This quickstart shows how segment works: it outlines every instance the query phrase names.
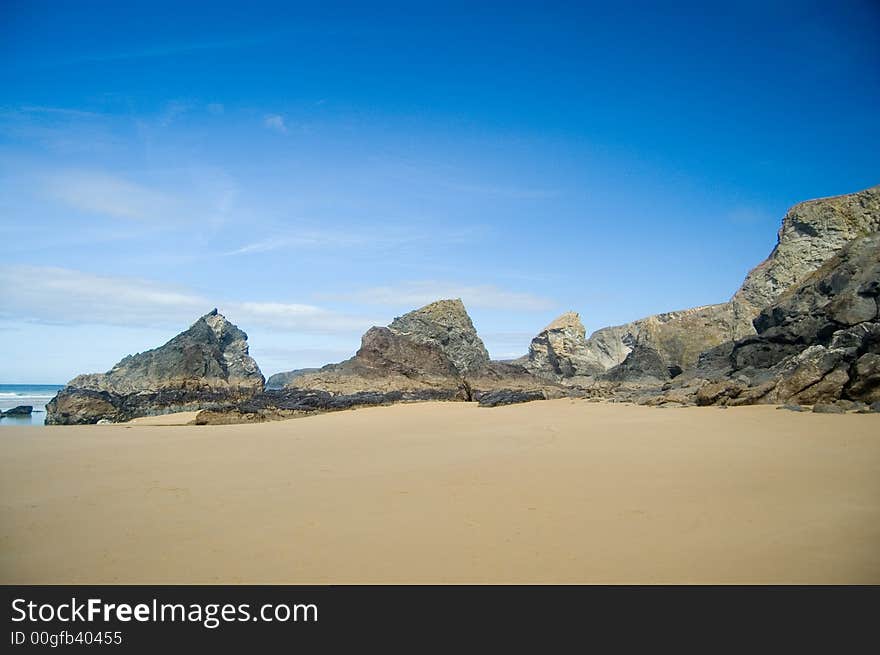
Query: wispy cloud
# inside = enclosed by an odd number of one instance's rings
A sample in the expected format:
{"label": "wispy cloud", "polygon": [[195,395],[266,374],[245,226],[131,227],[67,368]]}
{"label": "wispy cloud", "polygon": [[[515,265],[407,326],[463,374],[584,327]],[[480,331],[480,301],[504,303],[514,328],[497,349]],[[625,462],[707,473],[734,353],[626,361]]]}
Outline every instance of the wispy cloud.
{"label": "wispy cloud", "polygon": [[467,307],[486,309],[520,311],[547,311],[558,306],[552,300],[532,294],[505,290],[493,285],[463,285],[449,282],[419,281],[391,286],[378,286],[347,294],[342,294],[323,297],[372,305],[406,307],[422,306],[441,298],[461,298]]}
{"label": "wispy cloud", "polygon": [[440,234],[433,230],[391,226],[384,228],[379,228],[366,232],[354,228],[346,229],[327,229],[305,228],[292,232],[286,231],[278,232],[268,237],[244,244],[223,254],[227,256],[251,255],[280,250],[329,248],[336,249],[355,247],[377,249],[411,246],[421,243],[454,243],[466,241],[482,230],[482,226],[474,226],[460,230],[447,231]]}
{"label": "wispy cloud", "polygon": [[265,127],[283,134],[287,134],[288,130],[283,116],[276,114],[265,115],[263,123]]}
{"label": "wispy cloud", "polygon": [[372,319],[347,315],[311,304],[278,302],[260,302],[208,297],[188,289],[141,279],[100,275],[63,268],[23,266],[1,266],[0,271],[0,285],[4,290],[4,302],[0,312],[0,318],[7,320],[27,320],[58,324],[74,323],[131,326],[153,326],[186,325],[216,306],[230,319],[243,327],[259,326],[288,331],[321,334],[360,332],[379,321]]}
{"label": "wispy cloud", "polygon": [[169,196],[116,176],[97,171],[74,170],[54,174],[48,177],[48,190],[51,195],[77,210],[106,215],[111,217],[135,220],[146,220],[168,213],[173,202]]}
{"label": "wispy cloud", "polygon": [[178,170],[173,169],[156,171],[140,176],[150,178],[150,185],[134,181],[128,177],[108,173],[102,170],[70,169],[48,172],[29,172],[35,182],[40,183],[46,195],[79,212],[149,225],[171,227],[197,223],[215,226],[222,224],[233,210],[238,193],[238,186],[233,178],[222,170],[208,167],[185,167]]}

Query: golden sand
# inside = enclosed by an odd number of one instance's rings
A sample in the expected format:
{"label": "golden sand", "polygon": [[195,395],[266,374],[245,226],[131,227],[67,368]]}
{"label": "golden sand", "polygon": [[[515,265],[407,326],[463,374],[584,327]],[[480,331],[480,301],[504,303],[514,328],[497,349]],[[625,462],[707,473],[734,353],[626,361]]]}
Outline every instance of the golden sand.
{"label": "golden sand", "polygon": [[259,425],[173,426],[187,417],[148,419],[129,425],[1,428],[0,583],[358,583],[484,582],[501,583],[880,583],[880,415],[817,415],[778,411],[772,407],[663,409],[559,400],[488,409],[465,403],[427,403],[362,409]]}

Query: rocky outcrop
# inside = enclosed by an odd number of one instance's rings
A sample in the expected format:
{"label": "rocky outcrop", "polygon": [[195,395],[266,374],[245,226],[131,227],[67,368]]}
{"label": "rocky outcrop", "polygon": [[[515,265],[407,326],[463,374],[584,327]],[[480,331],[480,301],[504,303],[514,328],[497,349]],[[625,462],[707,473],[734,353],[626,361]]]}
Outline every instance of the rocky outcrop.
{"label": "rocky outcrop", "polygon": [[159,348],[124,358],[107,373],[80,375],[73,379],[47,405],[47,424],[81,424],[96,423],[100,420],[123,421],[141,416],[204,408],[245,401],[263,391],[264,380],[259,368],[248,352],[247,335],[215,310],[197,320],[192,326]]}
{"label": "rocky outcrop", "polygon": [[680,372],[680,369],[670,370],[658,351],[654,348],[638,342],[622,363],[610,369],[604,374],[603,378],[610,381],[621,382],[633,382],[647,384],[663,382],[671,378],[674,372]]}
{"label": "rocky outcrop", "polygon": [[880,185],[856,193],[807,201],[792,207],[785,216],[778,234],[777,245],[767,259],[750,272],[732,300],[738,315],[744,321],[751,322],[762,309],[775,302],[785,291],[802,282],[853,239],[880,231]]}
{"label": "rocky outcrop", "polygon": [[587,347],[584,327],[577,312],[569,311],[558,317],[534,337],[530,344],[528,354],[516,361],[532,373],[539,376],[557,380],[582,376],[590,376],[602,373],[605,369]]}
{"label": "rocky outcrop", "polygon": [[33,406],[27,405],[19,405],[8,410],[4,412],[0,410],[0,417],[18,417],[31,416],[33,410]]}
{"label": "rocky outcrop", "polygon": [[777,244],[767,259],[749,273],[742,285],[729,302],[655,315],[626,324],[598,330],[587,339],[582,356],[596,362],[606,370],[623,363],[637,342],[655,349],[668,367],[684,369],[693,367],[702,353],[726,342],[756,334],[752,322],[764,308],[772,304],[787,290],[801,283],[851,240],[880,231],[880,185],[857,193],[807,201],[794,206],[786,213],[779,231]]}
{"label": "rocky outcrop", "polygon": [[267,379],[265,385],[265,389],[281,389],[290,384],[293,379],[302,375],[319,371],[319,368],[305,368],[273,374]]}
{"label": "rocky outcrop", "polygon": [[600,329],[591,335],[586,342],[586,355],[606,370],[622,364],[637,343],[655,350],[660,356],[665,366],[673,370],[681,370],[693,366],[702,352],[716,345],[734,338],[737,334],[735,314],[729,302],[654,315],[623,325]]}
{"label": "rocky outcrop", "polygon": [[200,424],[262,421],[363,406],[430,400],[457,401],[478,401],[491,392],[503,389],[509,398],[528,396],[529,400],[569,395],[572,391],[532,374],[522,366],[514,363],[492,362],[462,302],[456,299],[438,301],[397,318],[388,327],[373,327],[363,335],[360,348],[353,358],[315,370],[290,374],[288,384],[281,390],[270,389],[246,402],[203,410],[195,421]]}
{"label": "rocky outcrop", "polygon": [[784,292],[773,305],[764,309],[754,321],[757,334],[717,348],[703,356],[693,376],[710,380],[697,394],[698,404],[749,404],[759,402],[787,403],[810,405],[844,400],[870,403],[880,400],[880,319],[878,315],[878,297],[880,293],[880,233],[853,240],[799,285]]}
{"label": "rocky outcrop", "polygon": [[437,301],[395,319],[388,327],[389,332],[416,343],[435,346],[443,352],[459,374],[463,375],[479,370],[490,362],[488,353],[460,299]]}

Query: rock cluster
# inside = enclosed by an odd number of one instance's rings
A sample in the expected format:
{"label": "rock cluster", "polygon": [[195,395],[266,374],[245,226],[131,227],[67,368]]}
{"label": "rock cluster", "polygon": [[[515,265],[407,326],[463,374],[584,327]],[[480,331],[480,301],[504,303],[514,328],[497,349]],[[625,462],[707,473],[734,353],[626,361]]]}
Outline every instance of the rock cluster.
{"label": "rock cluster", "polygon": [[47,405],[47,424],[89,424],[100,420],[125,421],[136,417],[245,401],[263,391],[264,379],[257,364],[248,354],[247,335],[221,315],[215,309],[197,320],[192,326],[159,348],[124,358],[106,373],[81,375],[70,381]]}
{"label": "rock cluster", "polygon": [[782,294],[775,303],[763,310],[754,321],[756,334],[719,347],[702,358],[694,375],[711,380],[696,393],[698,404],[748,404],[758,402],[801,404],[831,403],[841,400],[868,404],[880,400],[880,319],[878,315],[878,297],[880,293],[880,233],[854,239],[800,284]]}
{"label": "rock cluster", "polygon": [[198,423],[262,421],[360,406],[419,400],[464,400],[492,406],[563,396],[597,397],[642,402],[664,407],[692,404],[728,406],[762,402],[780,404],[795,411],[811,404],[816,412],[869,411],[880,407],[880,186],[855,194],[806,202],[793,207],[785,216],[776,247],[766,261],[751,271],[729,302],[651,316],[623,325],[600,329],[587,338],[578,313],[565,312],[532,339],[527,355],[513,362],[492,362],[460,298],[439,300],[365,332],[356,355],[340,363],[276,374],[265,384],[257,364],[248,354],[247,335],[214,310],[160,348],[124,358],[107,373],[76,376],[47,406],[48,424],[96,423],[199,408]]}
{"label": "rock cluster", "polygon": [[561,315],[542,330],[531,341],[527,355],[517,361],[533,374],[555,380],[601,374],[605,369],[587,347],[585,336],[585,329],[577,312],[570,311]]}
{"label": "rock cluster", "polygon": [[[580,356],[608,370],[623,363],[637,343],[654,348],[669,368],[687,369],[695,366],[701,353],[726,342],[755,334],[752,322],[763,309],[773,303],[786,290],[800,283],[851,240],[880,230],[880,185],[857,193],[803,202],[790,209],[783,219],[776,246],[767,259],[749,273],[742,285],[729,302],[654,315],[625,324],[601,329],[593,333],[580,351]],[[544,369],[552,372],[552,365]]]}

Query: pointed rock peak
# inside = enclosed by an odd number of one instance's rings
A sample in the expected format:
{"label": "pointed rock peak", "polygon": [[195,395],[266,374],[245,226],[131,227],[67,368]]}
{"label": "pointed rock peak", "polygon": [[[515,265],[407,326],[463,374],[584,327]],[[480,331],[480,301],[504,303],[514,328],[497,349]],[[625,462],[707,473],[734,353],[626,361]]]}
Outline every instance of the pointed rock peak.
{"label": "pointed rock peak", "polygon": [[195,328],[199,323],[203,323],[207,325],[218,339],[222,341],[242,339],[247,341],[247,334],[227,319],[223,314],[219,313],[218,309],[215,308],[198,319],[192,327]]}
{"label": "pointed rock peak", "polygon": [[584,333],[585,329],[578,313],[573,311],[569,311],[564,313],[555,319],[541,331],[544,332],[569,329],[573,328]]}
{"label": "pointed rock peak", "polygon": [[395,319],[391,326],[393,330],[394,323],[411,318],[419,318],[446,325],[450,324],[453,325],[470,324],[471,320],[461,299],[457,298],[455,299],[443,299],[435,301]]}
{"label": "pointed rock peak", "polygon": [[489,363],[488,353],[478,335],[461,299],[442,299],[434,302],[397,318],[388,326],[391,331],[423,343],[428,342],[438,345],[447,355],[459,372],[464,373],[476,370]]}

